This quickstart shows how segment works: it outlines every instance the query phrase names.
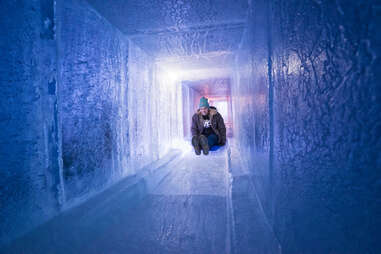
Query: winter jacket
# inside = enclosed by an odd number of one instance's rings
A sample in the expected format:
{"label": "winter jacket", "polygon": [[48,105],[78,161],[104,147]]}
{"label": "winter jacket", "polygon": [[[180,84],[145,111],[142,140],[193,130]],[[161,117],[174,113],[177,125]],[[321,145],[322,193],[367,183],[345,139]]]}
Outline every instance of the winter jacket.
{"label": "winter jacket", "polygon": [[[212,129],[217,136],[218,138],[218,144],[221,145],[225,145],[226,141],[226,129],[223,118],[217,111],[216,109],[210,108],[209,111],[209,117],[211,124]],[[192,119],[192,123],[191,130],[192,136],[197,136],[202,134],[204,128],[203,119],[201,112],[198,109],[197,112],[193,115]]]}

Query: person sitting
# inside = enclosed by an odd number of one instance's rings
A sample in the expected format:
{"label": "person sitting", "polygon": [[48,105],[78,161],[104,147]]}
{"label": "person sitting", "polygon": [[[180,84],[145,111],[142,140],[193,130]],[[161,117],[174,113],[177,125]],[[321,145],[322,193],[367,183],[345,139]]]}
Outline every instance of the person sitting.
{"label": "person sitting", "polygon": [[208,155],[209,151],[212,146],[217,145],[223,146],[226,142],[226,129],[223,118],[220,113],[218,113],[216,107],[210,107],[207,98],[203,97],[200,100],[199,108],[192,118],[192,124],[191,128],[192,138],[192,144],[194,148],[196,155],[200,155],[202,148],[204,155]]}

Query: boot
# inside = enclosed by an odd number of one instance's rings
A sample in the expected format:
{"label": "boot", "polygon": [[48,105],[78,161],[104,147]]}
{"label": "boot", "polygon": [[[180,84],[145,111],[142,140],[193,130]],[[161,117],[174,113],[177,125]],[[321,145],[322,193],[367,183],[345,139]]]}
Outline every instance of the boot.
{"label": "boot", "polygon": [[209,151],[209,146],[207,137],[203,135],[201,135],[200,138],[200,143],[203,150],[204,155],[208,155]]}
{"label": "boot", "polygon": [[200,155],[201,153],[201,149],[199,141],[199,137],[197,136],[193,136],[192,139],[192,144],[194,148],[196,155]]}

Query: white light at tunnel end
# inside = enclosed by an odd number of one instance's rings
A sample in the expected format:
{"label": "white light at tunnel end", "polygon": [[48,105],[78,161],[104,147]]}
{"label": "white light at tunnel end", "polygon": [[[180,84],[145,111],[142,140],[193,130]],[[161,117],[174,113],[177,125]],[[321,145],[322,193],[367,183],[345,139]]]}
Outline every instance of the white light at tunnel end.
{"label": "white light at tunnel end", "polygon": [[167,72],[167,74],[168,78],[172,81],[178,81],[179,78],[177,73],[172,71],[171,71]]}

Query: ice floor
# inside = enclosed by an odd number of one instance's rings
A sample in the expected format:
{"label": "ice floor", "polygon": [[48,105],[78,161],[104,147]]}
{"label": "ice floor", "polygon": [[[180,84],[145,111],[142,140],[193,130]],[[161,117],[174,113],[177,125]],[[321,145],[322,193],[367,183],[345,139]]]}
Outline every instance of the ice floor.
{"label": "ice floor", "polygon": [[[219,253],[232,253],[234,248],[240,249],[242,254],[253,249],[245,243],[245,237],[250,238],[249,226],[264,224],[262,217],[257,213],[248,207],[256,209],[247,197],[239,199],[242,204],[233,204],[231,198],[231,176],[228,168],[230,151],[230,147],[226,146],[212,152],[207,156],[196,156],[192,150],[182,151],[173,151],[162,159],[146,167],[141,175],[127,178],[75,208],[69,210],[9,245],[1,253],[77,253]],[[257,227],[254,243],[257,253],[274,253],[274,242],[268,236],[261,226]],[[233,210],[240,215],[239,225],[234,225]],[[236,241],[241,246],[233,246]],[[239,213],[244,210],[246,215]],[[235,239],[237,234],[241,239]],[[237,232],[233,229],[237,226]]]}

